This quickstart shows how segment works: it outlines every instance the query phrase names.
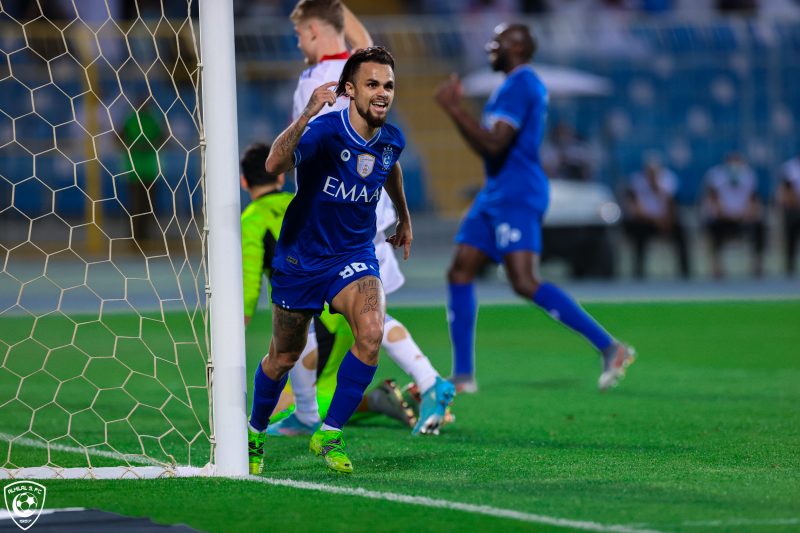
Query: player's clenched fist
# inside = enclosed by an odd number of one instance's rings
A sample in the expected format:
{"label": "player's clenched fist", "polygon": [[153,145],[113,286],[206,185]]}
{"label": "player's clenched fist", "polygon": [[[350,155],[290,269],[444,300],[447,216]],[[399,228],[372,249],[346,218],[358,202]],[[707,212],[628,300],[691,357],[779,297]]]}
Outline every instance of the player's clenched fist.
{"label": "player's clenched fist", "polygon": [[445,109],[451,108],[458,105],[461,99],[463,93],[463,89],[459,78],[457,74],[451,74],[447,81],[442,83],[435,92],[434,97],[438,104]]}
{"label": "player's clenched fist", "polygon": [[336,101],[337,97],[335,92],[330,90],[338,84],[337,80],[332,82],[328,82],[316,88],[311,95],[309,101],[302,114],[309,119],[316,115],[325,105],[333,105]]}

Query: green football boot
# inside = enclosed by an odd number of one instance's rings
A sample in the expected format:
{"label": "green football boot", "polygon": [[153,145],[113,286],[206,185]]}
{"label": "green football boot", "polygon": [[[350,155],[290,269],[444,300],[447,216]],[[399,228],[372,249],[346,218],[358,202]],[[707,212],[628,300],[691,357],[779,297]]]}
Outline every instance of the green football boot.
{"label": "green football boot", "polygon": [[328,468],[336,472],[349,474],[353,472],[352,464],[345,452],[345,443],[344,443],[341,430],[332,430],[324,431],[319,429],[312,435],[309,447],[310,451],[314,453],[318,456],[323,456]]}
{"label": "green football boot", "polygon": [[264,445],[266,438],[266,433],[253,431],[248,424],[248,445],[249,473],[252,475],[259,475],[263,473],[264,467]]}

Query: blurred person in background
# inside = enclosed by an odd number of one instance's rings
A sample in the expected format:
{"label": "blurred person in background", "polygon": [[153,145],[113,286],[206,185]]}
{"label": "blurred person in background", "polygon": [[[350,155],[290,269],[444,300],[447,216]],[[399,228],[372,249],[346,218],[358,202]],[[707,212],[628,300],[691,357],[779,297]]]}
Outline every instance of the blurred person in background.
{"label": "blurred person in background", "polygon": [[129,209],[131,218],[134,246],[145,247],[152,245],[154,236],[153,229],[158,224],[156,216],[156,201],[158,189],[158,178],[161,174],[160,169],[158,150],[164,139],[164,129],[159,112],[149,96],[141,95],[135,101],[138,105],[124,122],[119,135],[123,145],[123,167],[127,174]]}
{"label": "blurred person in background", "polygon": [[264,277],[271,280],[272,270],[271,265],[284,216],[293,194],[282,191],[285,183],[285,174],[271,175],[266,172],[265,163],[271,147],[263,143],[256,143],[247,147],[240,160],[240,187],[250,195],[251,201],[241,214],[244,304],[244,317],[245,325],[249,324],[256,311]]}
{"label": "blurred person in background", "polygon": [[800,154],[784,163],[781,167],[780,182],[777,193],[777,204],[781,212],[784,225],[784,235],[785,269],[787,276],[793,276],[796,272],[796,259],[797,243],[800,238]]}
{"label": "blurred person in background", "polygon": [[659,157],[652,155],[647,158],[642,170],[632,175],[626,188],[624,200],[625,215],[624,228],[634,247],[633,262],[633,276],[640,279],[644,277],[646,249],[651,240],[659,236],[666,238],[674,245],[679,273],[684,278],[688,278],[690,274],[688,251],[684,226],[680,220],[676,198],[679,187],[678,177],[669,169],[663,167]]}
{"label": "blurred person in background", "polygon": [[536,43],[527,26],[519,24],[497,26],[493,39],[485,47],[492,69],[506,74],[505,82],[488,98],[481,123],[473,117],[462,102],[463,87],[455,74],[436,91],[435,99],[451,119],[466,142],[484,161],[486,181],[461,224],[456,240],[457,247],[448,274],[448,315],[454,362],[452,380],[462,392],[476,392],[474,342],[478,306],[474,283],[477,274],[488,262],[503,263],[508,277],[515,292],[588,340],[601,355],[601,374],[597,385],[603,391],[616,384],[634,358],[634,350],[615,339],[563,290],[551,283],[541,280],[538,267],[542,246],[541,226],[549,201],[549,182],[540,164],[539,149],[544,131],[548,97],[545,87],[529,63],[536,52]]}
{"label": "blurred person in background", "polygon": [[745,15],[752,16],[758,14],[759,0],[715,0],[715,7],[721,14],[728,15]]}
{"label": "blurred person in background", "polygon": [[723,278],[725,274],[722,262],[722,248],[726,241],[744,235],[751,242],[753,256],[751,269],[753,277],[760,277],[763,273],[763,259],[765,244],[765,227],[763,206],[758,194],[758,186],[756,174],[741,154],[734,152],[727,155],[724,162],[708,170],[705,176],[702,209],[705,227],[710,239],[711,251],[712,275],[718,279]]}
{"label": "blurred person in background", "polygon": [[548,139],[544,141],[540,150],[541,154],[542,165],[547,175],[553,178],[559,178],[577,181],[590,181],[593,177],[593,157],[591,148],[587,142],[581,138],[569,123],[561,121],[551,131]]}

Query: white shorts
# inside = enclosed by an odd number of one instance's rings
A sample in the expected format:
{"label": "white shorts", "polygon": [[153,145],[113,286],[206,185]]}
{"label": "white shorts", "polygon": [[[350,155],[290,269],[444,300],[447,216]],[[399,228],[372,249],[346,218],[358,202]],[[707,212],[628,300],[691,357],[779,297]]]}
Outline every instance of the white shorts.
{"label": "white shorts", "polygon": [[393,247],[389,243],[383,242],[375,244],[375,250],[376,256],[379,262],[380,275],[385,294],[388,295],[398,290],[405,283],[405,278],[400,270],[398,261],[395,255]]}

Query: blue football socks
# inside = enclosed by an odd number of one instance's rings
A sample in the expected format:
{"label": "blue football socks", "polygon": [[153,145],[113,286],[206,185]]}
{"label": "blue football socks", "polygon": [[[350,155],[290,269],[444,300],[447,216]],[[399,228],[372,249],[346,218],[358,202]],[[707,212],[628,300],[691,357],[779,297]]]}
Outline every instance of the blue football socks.
{"label": "blue football socks", "polygon": [[542,283],[532,298],[535,304],[542,308],[554,318],[582,335],[603,354],[613,343],[612,337],[576,302],[565,292],[551,283]]}
{"label": "blue football socks", "polygon": [[260,361],[255,372],[253,399],[251,414],[249,423],[252,428],[258,431],[265,431],[270,417],[277,403],[288,377],[288,373],[282,377],[279,381],[275,381],[268,377],[263,371]]}
{"label": "blue football socks", "polygon": [[448,303],[448,318],[451,342],[453,350],[453,366],[452,375],[474,375],[474,341],[477,312],[477,302],[474,283],[462,284],[450,283],[448,287],[449,298]]}
{"label": "blue football socks", "polygon": [[360,403],[367,388],[371,382],[377,370],[377,366],[367,365],[360,360],[349,350],[344,357],[337,374],[337,384],[323,427],[328,427],[340,429],[348,422]]}

